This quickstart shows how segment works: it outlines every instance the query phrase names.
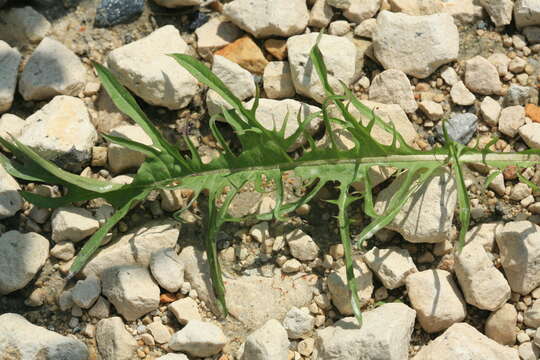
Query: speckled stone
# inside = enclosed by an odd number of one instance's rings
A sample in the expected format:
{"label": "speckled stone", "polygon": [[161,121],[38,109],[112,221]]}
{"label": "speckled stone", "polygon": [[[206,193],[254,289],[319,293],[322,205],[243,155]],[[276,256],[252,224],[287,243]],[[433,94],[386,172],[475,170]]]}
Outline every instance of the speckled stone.
{"label": "speckled stone", "polygon": [[96,12],[95,25],[97,27],[109,27],[123,23],[128,23],[134,20],[143,12],[144,6],[144,0],[102,0]]}

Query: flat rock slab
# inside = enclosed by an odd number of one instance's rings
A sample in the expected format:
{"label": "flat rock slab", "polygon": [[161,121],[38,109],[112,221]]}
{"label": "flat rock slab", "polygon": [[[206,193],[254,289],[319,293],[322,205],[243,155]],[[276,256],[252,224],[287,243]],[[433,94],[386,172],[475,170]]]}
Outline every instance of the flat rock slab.
{"label": "flat rock slab", "polygon": [[44,359],[52,359],[87,360],[89,355],[86,345],[82,342],[73,338],[61,335],[38,326],[34,325],[28,321],[21,315],[11,313],[7,313],[0,316],[0,353],[3,359],[31,360]]}
{"label": "flat rock slab", "polygon": [[9,110],[12,104],[16,87],[18,70],[21,57],[20,53],[16,48],[12,48],[4,41],[0,40],[0,113]]}

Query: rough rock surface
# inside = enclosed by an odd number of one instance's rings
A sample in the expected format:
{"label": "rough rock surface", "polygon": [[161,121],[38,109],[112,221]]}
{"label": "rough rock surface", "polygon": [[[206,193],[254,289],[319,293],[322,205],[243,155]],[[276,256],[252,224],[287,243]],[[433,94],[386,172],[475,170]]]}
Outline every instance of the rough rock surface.
{"label": "rough rock surface", "polygon": [[220,17],[215,17],[194,31],[197,37],[197,51],[204,59],[211,59],[214,51],[222,48],[231,43],[240,37],[242,33],[240,29],[230,22]]}
{"label": "rough rock surface", "polygon": [[99,222],[92,216],[91,212],[85,209],[72,206],[58,208],[54,211],[51,217],[52,236],[52,240],[56,242],[68,241],[77,242],[93,234],[100,226]]}
{"label": "rough rock surface", "polygon": [[112,72],[122,84],[149,103],[153,105],[162,106],[172,109],[180,109],[188,105],[192,99],[199,91],[197,80],[171,57],[166,55],[173,53],[187,53],[188,47],[178,31],[173,25],[167,25],[156,30],[146,37],[116,49],[109,53],[106,63]]}
{"label": "rough rock surface", "polygon": [[516,341],[516,330],[518,313],[515,307],[511,304],[507,303],[497,310],[491,313],[486,322],[485,331],[486,336],[494,340],[503,345],[513,345]]}
{"label": "rough rock surface", "polygon": [[0,219],[4,219],[10,217],[14,215],[22,208],[23,204],[23,200],[19,193],[20,187],[16,180],[6,171],[2,165],[0,165]]}
{"label": "rough rock surface", "polygon": [[475,57],[467,61],[465,67],[465,78],[464,82],[468,89],[475,93],[483,95],[500,94],[502,84],[499,78],[497,68],[482,56],[475,56]]}
{"label": "rough rock surface", "polygon": [[[107,149],[107,158],[109,167],[113,173],[117,174],[129,169],[138,168],[145,160],[146,156],[140,152],[130,149],[114,143],[110,143]],[[140,126],[136,125],[122,125],[112,129],[109,134],[111,135],[124,138],[141,143],[148,146],[152,145],[152,141]]]}
{"label": "rough rock surface", "polygon": [[415,316],[415,311],[403,304],[395,303],[389,303],[367,312],[363,312],[363,323],[360,329],[353,318],[345,318],[317,332],[315,343],[315,353],[312,359],[319,360],[355,360],[359,359],[372,360],[406,360],[408,356],[408,346],[414,326]]}
{"label": "rough rock surface", "polygon": [[33,232],[27,233],[21,233],[15,230],[12,230],[5,233],[0,236],[0,295],[5,295],[25,287],[41,268],[44,264],[48,257],[49,249],[49,244],[48,240],[39,234]]}
{"label": "rough rock surface", "polygon": [[131,334],[126,330],[123,322],[120,317],[112,317],[107,319],[103,319],[98,322],[96,326],[96,340],[99,352],[103,360],[131,360],[136,357],[137,343]]}
{"label": "rough rock surface", "polygon": [[[317,40],[319,33],[311,33],[290,37],[287,41],[288,56],[291,69],[292,79],[297,93],[311,98],[320,103],[325,99],[325,93],[320,80],[309,57],[309,53]],[[331,35],[322,35],[319,45],[325,63],[328,70],[328,80],[331,87],[338,93],[342,92],[341,81],[348,85],[353,81],[356,73],[355,61],[357,52],[355,45],[348,39]]]}
{"label": "rough rock surface", "polygon": [[51,30],[51,23],[42,15],[30,6],[23,7],[16,7],[0,12],[0,17],[3,20],[0,24],[0,38],[13,45],[23,45],[29,42],[36,43],[42,40]]}
{"label": "rough rock surface", "polygon": [[373,48],[376,57],[386,69],[397,69],[417,78],[425,78],[432,74],[438,67],[457,59],[459,48],[459,36],[457,28],[451,16],[447,14],[438,14],[423,16],[412,16],[401,13],[394,13],[383,11],[377,16],[377,26],[373,38]]}
{"label": "rough rock surface", "polygon": [[53,161],[61,167],[80,171],[82,165],[90,160],[92,148],[97,140],[97,133],[90,120],[87,108],[82,100],[69,96],[56,96],[46,105],[26,119],[24,127],[18,140],[30,147],[44,158]]}
{"label": "rough rock surface", "polygon": [[[327,282],[328,288],[332,298],[332,302],[342,315],[353,315],[353,310],[350,301],[350,293],[347,284],[345,265],[328,275]],[[371,297],[374,288],[373,283],[373,276],[371,272],[363,261],[356,260],[354,263],[354,274],[357,285],[357,292],[361,305],[363,305],[367,303]]]}
{"label": "rough rock surface", "polygon": [[287,333],[281,324],[276,319],[270,319],[263,326],[252,333],[247,337],[244,347],[244,352],[241,360],[284,360],[288,358],[289,341],[287,337]]}
{"label": "rough rock surface", "polygon": [[310,315],[309,310],[304,308],[300,309],[296,307],[292,307],[287,313],[283,321],[283,325],[287,333],[289,338],[294,339],[300,339],[305,337],[313,330],[314,324],[314,317]]}
{"label": "rough rock surface", "polygon": [[248,0],[235,0],[225,5],[223,12],[234,24],[258,38],[267,37],[275,35],[284,37],[302,33],[308,24],[309,14],[305,0],[262,0],[255,2]]}
{"label": "rough rock surface", "polygon": [[519,128],[519,133],[521,137],[525,142],[531,149],[540,149],[540,123],[530,123],[523,126]]}
{"label": "rough rock surface", "polygon": [[20,53],[16,48],[12,48],[4,41],[0,40],[0,113],[4,112],[10,109],[13,101],[16,86],[18,70],[21,57]]}
{"label": "rough rock surface", "polygon": [[289,63],[285,61],[273,61],[266,66],[264,71],[263,78],[264,89],[267,96],[272,99],[279,99],[291,97],[295,96],[295,91],[291,76]]}
{"label": "rough rock surface", "polygon": [[7,313],[0,315],[0,353],[4,359],[8,360],[13,359],[40,359],[43,354],[46,354],[46,359],[87,360],[89,355],[88,349],[84,343],[71,337],[63,336],[54,332],[32,324],[19,314]]}
{"label": "rough rock surface", "polygon": [[153,276],[161,287],[172,293],[177,292],[181,287],[184,282],[184,266],[174,248],[167,248],[156,251],[152,255],[150,261],[150,269]]}
{"label": "rough rock surface", "polygon": [[[387,228],[399,232],[408,241],[415,243],[422,242],[434,243],[443,241],[448,238],[450,229],[457,200],[457,194],[454,179],[447,171],[437,174],[425,183],[406,203]],[[403,175],[378,194],[375,205],[375,209],[379,214],[384,212],[392,195],[400,188],[403,181]]]}
{"label": "rough rock surface", "polygon": [[540,285],[540,226],[528,221],[515,221],[505,224],[502,230],[497,233],[496,238],[497,244],[499,248],[502,265],[512,291],[525,295]]}
{"label": "rough rock surface", "polygon": [[394,69],[390,69],[380,73],[371,81],[371,85],[369,89],[369,98],[370,100],[387,104],[399,104],[406,113],[414,113],[418,107],[412,91],[410,82],[404,72]]}
{"label": "rough rock surface", "polygon": [[464,320],[466,316],[466,306],[458,287],[452,279],[452,275],[448,272],[443,270],[427,270],[407,276],[406,284],[410,301],[412,306],[417,312],[419,322],[424,330],[429,333],[438,332],[447,328],[453,324]]}
{"label": "rough rock surface", "polygon": [[465,323],[456,323],[420,351],[412,360],[447,360],[464,359],[487,360],[518,360],[519,358],[517,350],[503,346],[485,336],[470,325]]}
{"label": "rough rock surface", "polygon": [[396,248],[381,249],[374,247],[362,257],[368,266],[382,282],[387,289],[395,289],[405,284],[405,280],[408,275],[418,271],[409,253],[406,249]]}
{"label": "rough rock surface", "polygon": [[57,95],[66,95],[77,96],[84,86],[86,81],[86,70],[78,56],[60,42],[46,36],[39,44],[26,64],[20,78],[19,85],[19,91],[25,100],[43,100],[51,98]]}
{"label": "rough rock surface", "polygon": [[489,15],[491,19],[496,26],[504,26],[510,24],[512,19],[512,14],[514,6],[513,1],[509,0],[480,0],[480,4],[486,11]]}
{"label": "rough rock surface", "polygon": [[175,333],[171,338],[168,345],[172,350],[185,352],[192,356],[199,357],[208,357],[217,354],[224,347],[227,342],[227,339],[220,327],[208,322],[192,320],[181,330]]}
{"label": "rough rock surface", "polygon": [[540,25],[540,3],[536,0],[516,0],[514,7],[514,16],[516,25],[518,28],[522,28],[526,26]]}

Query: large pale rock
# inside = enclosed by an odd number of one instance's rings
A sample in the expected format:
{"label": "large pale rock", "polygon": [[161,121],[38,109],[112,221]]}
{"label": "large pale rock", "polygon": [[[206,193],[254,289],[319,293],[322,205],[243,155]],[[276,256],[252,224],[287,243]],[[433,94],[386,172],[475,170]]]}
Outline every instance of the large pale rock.
{"label": "large pale rock", "polygon": [[425,78],[432,74],[438,67],[457,59],[459,48],[459,36],[457,28],[451,16],[447,14],[438,14],[422,16],[412,16],[401,13],[394,13],[383,11],[377,16],[377,26],[373,38],[373,47],[375,55],[385,69],[397,69],[418,78]]}
{"label": "large pale rock", "polygon": [[[215,55],[213,59],[212,71],[238,99],[245,100],[254,96],[256,91],[254,79],[250,72],[246,70],[236,63],[222,56]],[[223,106],[226,110],[232,108],[218,93],[211,89],[207,93],[206,104],[207,102],[208,111],[210,115],[221,113]]]}
{"label": "large pale rock", "polygon": [[244,360],[284,360],[288,359],[289,341],[287,337],[287,333],[282,325],[276,319],[271,319],[264,324],[263,326],[252,333],[247,337],[244,347],[244,352],[241,359]]}
{"label": "large pale rock", "polygon": [[442,12],[443,8],[443,4],[441,0],[389,0],[390,7],[392,11],[397,12],[402,12],[407,14],[416,16],[425,15],[430,15]]}
{"label": "large pale rock", "polygon": [[418,271],[408,251],[405,249],[394,247],[386,249],[381,249],[374,247],[362,257],[368,266],[382,282],[387,289],[395,289],[405,284],[405,280],[408,275]]}
{"label": "large pale rock", "polygon": [[[322,122],[322,118],[313,116],[320,111],[319,107],[311,105],[291,99],[278,100],[268,99],[259,99],[259,103],[255,115],[258,122],[267,129],[271,130],[275,129],[280,130],[286,120],[285,133],[285,137],[291,136],[298,128],[298,117],[302,122],[308,117],[312,118],[306,127],[306,131],[313,135],[318,129]],[[302,136],[288,149],[291,151],[296,149],[306,142],[305,138]],[[252,107],[254,100],[251,100],[245,104],[248,108]]]}
{"label": "large pale rock", "polygon": [[17,290],[21,289],[26,286],[43,266],[48,257],[49,249],[49,243],[47,239],[36,233],[32,232],[23,234],[16,230],[12,230],[5,233],[0,236],[0,295],[5,295]]}
{"label": "large pale rock", "polygon": [[309,312],[307,308],[300,309],[296,307],[292,307],[287,313],[283,321],[283,325],[289,338],[294,339],[301,339],[307,336],[313,330],[314,326],[314,318]]}
{"label": "large pale rock", "polygon": [[197,303],[193,299],[189,297],[185,297],[172,303],[168,305],[168,310],[173,313],[176,318],[180,324],[184,325],[193,320],[201,320],[201,316],[198,309]]}
{"label": "large pale rock", "polygon": [[131,334],[127,331],[121,318],[119,317],[112,317],[107,319],[103,319],[98,322],[96,328],[96,340],[98,349],[102,359],[105,360],[131,360],[136,358],[136,351],[138,347],[137,343]]}
{"label": "large pale rock", "polygon": [[327,26],[330,22],[334,14],[332,7],[328,4],[328,0],[316,0],[312,7],[310,11],[310,15],[308,25],[317,28],[323,28]]}
{"label": "large pale rock", "polygon": [[163,248],[171,248],[175,246],[179,235],[179,226],[178,222],[168,221],[166,222],[153,222],[143,225],[134,231],[122,236],[116,241],[99,251],[96,256],[91,259],[82,271],[83,275],[88,276],[93,274],[99,277],[107,269],[115,266],[130,265],[139,265],[145,267],[149,265],[152,254]]}
{"label": "large pale rock", "polygon": [[0,40],[0,113],[4,112],[10,109],[13,101],[16,86],[18,70],[21,57],[20,53],[16,48],[12,48],[4,41]]}
{"label": "large pale rock", "polygon": [[510,298],[511,292],[510,287],[503,275],[493,264],[482,245],[477,243],[473,243],[465,246],[455,254],[455,271],[457,278],[465,297],[466,302],[477,307],[478,309],[493,311],[499,308]]}
{"label": "large pale rock", "polygon": [[[288,57],[291,69],[292,79],[297,92],[302,95],[309,97],[320,103],[324,101],[326,95],[309,55],[318,38],[319,32],[290,37],[287,41]],[[356,71],[356,58],[357,50],[354,44],[346,38],[329,35],[322,35],[318,45],[322,54],[328,73],[328,80],[330,85],[336,93],[342,93],[341,81],[348,85],[355,79]]]}
{"label": "large pale rock", "polygon": [[[457,192],[454,178],[449,171],[441,171],[426,181],[409,199],[387,227],[389,229],[399,232],[407,241],[415,243],[424,242],[432,243],[441,242],[448,239],[450,230],[457,201]],[[401,175],[386,188],[379,193],[376,200],[375,207],[376,212],[380,214],[387,210],[388,205],[391,198],[402,185],[405,176]]]}
{"label": "large pale rock", "polygon": [[490,17],[495,26],[504,26],[510,24],[512,19],[512,14],[514,6],[513,1],[509,0],[480,0],[480,4],[486,11]]}
{"label": "large pale rock", "polygon": [[475,93],[483,95],[500,94],[502,84],[500,80],[498,72],[496,68],[493,64],[483,57],[478,55],[466,61],[465,72],[465,78],[464,82],[468,89]]}
{"label": "large pale rock", "polygon": [[0,165],[0,219],[4,219],[10,217],[14,215],[22,208],[23,204],[23,200],[18,191],[20,191],[20,187],[16,180],[6,171],[2,165]]}
{"label": "large pale rock", "polygon": [[195,33],[197,37],[197,51],[204,59],[211,59],[213,52],[224,47],[239,38],[242,33],[240,29],[229,21],[225,21],[222,17],[214,17],[206,23],[195,30]]}
{"label": "large pale rock", "polygon": [[6,313],[0,316],[0,353],[3,359],[10,360],[26,360],[51,359],[88,360],[89,354],[86,345],[82,342],[71,337],[65,336],[32,324],[19,314],[10,313]]}
{"label": "large pale rock", "polygon": [[491,360],[519,360],[518,352],[516,350],[499,344],[485,336],[469,324],[463,323],[456,323],[441,335],[424,347],[411,360],[454,360],[458,359]]}
{"label": "large pale rock", "polygon": [[[142,164],[146,157],[143,153],[130,149],[124,147],[118,144],[112,143],[108,147],[107,154],[108,164],[113,173],[117,174],[125,170],[136,168]],[[111,130],[110,135],[124,138],[141,143],[145,145],[152,145],[152,140],[139,125],[121,125]]]}
{"label": "large pale rock", "polygon": [[521,137],[525,142],[531,149],[540,149],[540,123],[529,123],[519,128],[519,133]]}
{"label": "large pale rock", "polygon": [[149,312],[157,309],[159,305],[159,301],[160,291],[158,286],[152,278],[149,272],[146,268],[138,266],[116,266],[106,270],[102,275],[102,287],[103,293],[121,315],[128,321],[132,321]]}
{"label": "large pale rock", "polygon": [[349,20],[355,23],[359,23],[372,17],[378,12],[381,6],[382,2],[381,0],[351,0],[349,1],[345,1],[351,3],[343,11],[343,15]]}
{"label": "large pale rock", "polygon": [[76,96],[83,89],[86,79],[86,70],[78,56],[60,42],[46,36],[39,44],[26,64],[20,78],[19,85],[19,91],[25,100],[43,100],[51,98],[57,95],[67,95]]}
{"label": "large pale rock", "polygon": [[466,26],[471,24],[483,17],[482,11],[482,7],[477,5],[475,0],[448,0],[443,3],[443,12],[447,13],[453,17],[456,24],[459,25],[464,25]]}
{"label": "large pale rock", "polygon": [[13,114],[5,113],[0,118],[0,137],[10,141],[11,139],[10,135],[18,139],[26,123],[23,119]]}
{"label": "large pale rock", "polygon": [[525,295],[533,290],[540,285],[540,227],[529,221],[515,221],[505,224],[501,231],[497,232],[496,239],[499,248],[502,265],[512,291]]}
{"label": "large pale rock", "polygon": [[188,323],[183,329],[175,333],[171,338],[168,345],[170,349],[187,353],[192,356],[199,357],[209,357],[220,352],[227,342],[227,339],[220,327],[208,322],[193,320]]}
{"label": "large pale rock", "polygon": [[[332,302],[342,315],[352,315],[353,311],[350,298],[350,292],[347,285],[346,267],[342,266],[328,276],[327,281],[328,288],[331,295]],[[363,261],[355,260],[353,266],[354,266],[353,271],[357,287],[357,293],[361,306],[365,305],[370,299],[374,289],[373,282],[373,276],[371,272]]]}
{"label": "large pale rock", "polygon": [[[230,314],[241,322],[249,329],[255,329],[261,326],[270,319],[282,320],[285,316],[287,311],[292,307],[304,307],[311,303],[313,296],[313,288],[315,277],[311,275],[299,274],[298,276],[292,277],[276,275],[275,277],[271,278],[259,276],[243,276],[236,279],[225,279],[225,296]],[[266,299],[262,303],[261,299]]]}
{"label": "large pale rock", "polygon": [[64,241],[68,241],[77,242],[91,235],[99,228],[100,224],[92,215],[88,210],[72,206],[58,208],[54,211],[51,217],[52,236],[52,240],[58,243]]}
{"label": "large pale rock", "polygon": [[23,46],[30,42],[35,43],[41,41],[49,32],[51,28],[50,22],[42,15],[31,7],[29,5],[24,7],[16,7],[0,12],[0,17],[2,20],[0,23],[0,39],[4,40],[14,45]]}
{"label": "large pale rock", "polygon": [[425,331],[429,333],[433,333],[441,331],[449,327],[453,324],[464,320],[466,316],[466,307],[458,287],[452,279],[452,275],[448,272],[443,270],[427,270],[409,275],[406,280],[408,294],[412,307],[416,310],[420,324]]}
{"label": "large pale rock", "polygon": [[223,12],[234,24],[258,38],[273,36],[273,35],[286,37],[297,34],[302,33],[308,24],[309,14],[305,0],[262,0],[255,2],[251,0],[236,0],[229,3],[224,6]]}
{"label": "large pale rock", "polygon": [[184,282],[184,266],[174,248],[165,248],[153,253],[150,260],[150,268],[153,276],[161,287],[172,293],[177,292],[181,287]]}
{"label": "large pale rock", "polygon": [[264,89],[267,96],[272,99],[279,99],[292,97],[295,95],[295,91],[291,76],[291,73],[289,63],[285,61],[273,61],[266,66],[264,71],[263,78]]}
{"label": "large pale rock", "polygon": [[499,222],[490,222],[488,223],[483,223],[473,227],[468,231],[465,240],[466,245],[478,244],[482,246],[487,252],[492,252],[494,248],[495,243],[495,239],[496,233],[502,230],[503,224]]}
{"label": "large pale rock", "polygon": [[191,100],[199,91],[197,80],[171,57],[166,54],[178,53],[183,54],[188,51],[188,47],[177,29],[172,25],[167,25],[156,30],[146,37],[116,49],[109,53],[107,60],[108,67],[121,83],[150,104],[175,109],[180,109],[187,106]]}
{"label": "large pale rock", "polygon": [[317,332],[315,343],[316,348],[312,359],[319,360],[356,360],[360,359],[367,360],[407,360],[409,344],[415,321],[415,312],[405,304],[395,303],[389,303],[367,312],[363,312],[363,325],[359,328],[354,318],[346,318]]}
{"label": "large pale rock", "polygon": [[394,69],[389,69],[377,75],[372,81],[369,90],[369,98],[370,100],[386,104],[399,104],[405,112],[410,113],[415,112],[418,106],[414,98],[413,92],[411,88],[411,84],[404,72]]}
{"label": "large pale rock", "polygon": [[538,25],[540,24],[540,1],[536,0],[516,0],[514,7],[514,16],[516,25],[519,29],[527,26]]}
{"label": "large pale rock", "polygon": [[511,304],[506,303],[501,308],[490,314],[486,322],[485,331],[485,335],[503,345],[513,345],[516,341],[516,330],[518,313],[515,307]]}
{"label": "large pale rock", "polygon": [[454,103],[458,105],[467,106],[474,104],[476,99],[474,95],[465,85],[462,81],[460,81],[453,85],[450,92],[451,98]]}
{"label": "large pale rock", "polygon": [[26,123],[18,140],[30,147],[45,159],[53,161],[64,168],[80,170],[82,164],[90,160],[92,148],[97,140],[97,133],[90,120],[87,108],[82,100],[71,96],[57,96],[46,105],[26,119]]}

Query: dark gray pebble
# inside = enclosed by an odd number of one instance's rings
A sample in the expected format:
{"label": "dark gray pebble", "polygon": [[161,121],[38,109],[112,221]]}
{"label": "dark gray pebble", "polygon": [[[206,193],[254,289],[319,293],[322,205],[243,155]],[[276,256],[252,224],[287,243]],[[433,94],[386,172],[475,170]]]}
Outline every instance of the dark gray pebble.
{"label": "dark gray pebble", "polygon": [[95,25],[97,27],[110,27],[119,24],[131,22],[140,16],[144,9],[144,0],[102,0],[96,12]]}

